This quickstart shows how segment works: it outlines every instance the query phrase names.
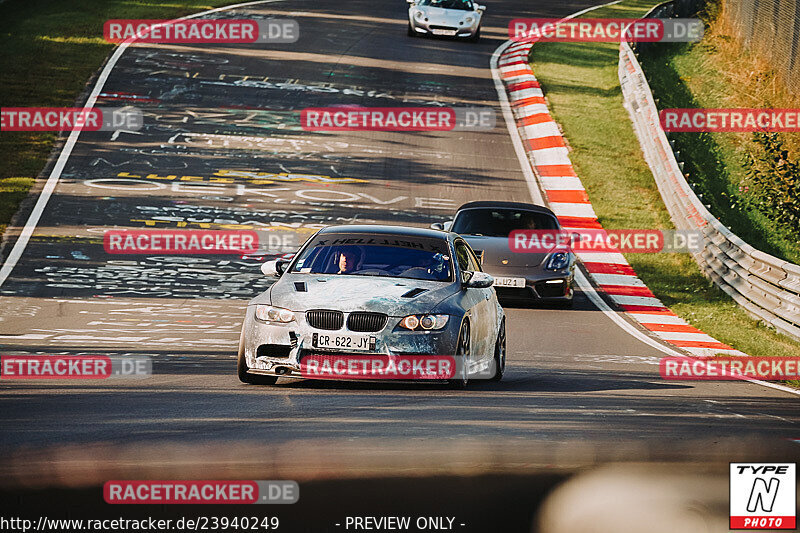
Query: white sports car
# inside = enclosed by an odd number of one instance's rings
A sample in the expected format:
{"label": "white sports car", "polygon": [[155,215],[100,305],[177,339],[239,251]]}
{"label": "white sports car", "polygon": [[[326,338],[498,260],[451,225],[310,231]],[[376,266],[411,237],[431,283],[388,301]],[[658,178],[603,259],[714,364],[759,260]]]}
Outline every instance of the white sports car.
{"label": "white sports car", "polygon": [[450,36],[460,38],[467,38],[476,42],[480,36],[481,21],[485,6],[474,3],[470,0],[406,0],[410,4],[408,32],[408,36],[428,35]]}

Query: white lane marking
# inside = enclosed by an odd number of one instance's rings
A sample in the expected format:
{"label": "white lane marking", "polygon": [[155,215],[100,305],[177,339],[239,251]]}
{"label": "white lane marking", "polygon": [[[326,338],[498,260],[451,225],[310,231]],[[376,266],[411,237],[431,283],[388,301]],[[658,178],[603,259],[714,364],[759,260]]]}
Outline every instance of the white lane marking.
{"label": "white lane marking", "polygon": [[[646,313],[629,313],[630,316],[642,324],[656,324],[679,325],[687,325],[687,322],[677,316],[673,315],[650,314]],[[599,274],[592,275],[596,278]]]}
{"label": "white lane marking", "polygon": [[[523,146],[510,109],[504,87],[499,78],[499,71],[497,67],[498,58],[502,53],[514,41],[507,41],[496,49],[491,58],[490,63],[497,93],[503,107],[504,116],[521,166],[534,202],[544,205],[541,193],[526,153],[522,154]],[[652,347],[671,356],[683,358],[691,361],[695,360],[658,342],[631,324],[609,306],[596,291],[580,269],[576,269],[575,281],[578,287],[583,291],[596,307],[621,328],[635,338]],[[800,396],[800,391],[786,386],[754,379],[744,379],[749,382],[785,392],[793,395]],[[620,3],[623,0],[617,0],[608,3],[583,9],[561,20],[567,20],[581,15],[590,11]],[[620,254],[606,254],[611,255],[622,255]]]}
{"label": "white lane marking", "polygon": [[[0,288],[4,284],[21,257],[36,227],[47,204],[59,181],[62,172],[80,135],[80,130],[74,130],[70,134],[59,156],[57,161],[46,182],[26,223],[7,258],[0,269]],[[116,49],[102,71],[84,107],[89,108],[93,107],[109,76],[122,54],[132,42],[123,42]],[[252,5],[278,2],[283,0],[257,0],[209,10],[179,18],[173,20],[183,20],[221,11]]]}
{"label": "white lane marking", "polygon": [[554,147],[552,148],[544,148],[532,150],[532,153],[537,165],[566,165],[571,164],[570,160],[568,156],[568,151],[566,147]]}
{"label": "white lane marking", "polygon": [[616,274],[606,274],[598,273],[591,275],[599,285],[613,285],[637,287],[643,287],[646,285],[639,278],[635,276]]}
{"label": "white lane marking", "polygon": [[667,340],[684,341],[691,341],[704,342],[718,344],[723,344],[717,340],[710,336],[704,333],[690,332],[680,332],[656,331],[653,333],[660,338]]}
{"label": "white lane marking", "polygon": [[577,255],[582,262],[592,262],[608,264],[615,264],[625,266],[629,266],[626,260],[622,254],[614,252],[578,252]]}
{"label": "white lane marking", "polygon": [[651,297],[636,296],[620,295],[604,290],[615,302],[621,305],[633,305],[653,307],[663,308],[667,308],[659,299]]}
{"label": "white lane marking", "polygon": [[511,92],[513,100],[519,100],[527,98],[536,97],[543,97],[543,91],[539,88],[526,88],[512,91]]}
{"label": "white lane marking", "polygon": [[542,187],[546,190],[585,190],[582,183],[579,178],[566,176],[564,177],[542,177],[541,179]]}
{"label": "white lane marking", "polygon": [[517,114],[520,120],[534,115],[549,113],[549,110],[545,104],[526,104],[528,105],[519,106],[517,109]]}
{"label": "white lane marking", "polygon": [[582,270],[576,268],[575,277],[577,284],[597,308],[624,330],[635,338],[654,348],[671,356],[680,357],[685,357],[684,355],[660,343],[634,326],[619,315],[616,311],[612,310],[597,292],[585,276]]}
{"label": "white lane marking", "polygon": [[544,137],[550,137],[561,136],[561,133],[557,125],[554,121],[550,121],[542,123],[529,125],[523,127],[524,132],[528,138],[533,139]]}
{"label": "white lane marking", "polygon": [[551,202],[550,209],[559,217],[565,216],[570,217],[586,218],[597,219],[596,214],[591,204]]}

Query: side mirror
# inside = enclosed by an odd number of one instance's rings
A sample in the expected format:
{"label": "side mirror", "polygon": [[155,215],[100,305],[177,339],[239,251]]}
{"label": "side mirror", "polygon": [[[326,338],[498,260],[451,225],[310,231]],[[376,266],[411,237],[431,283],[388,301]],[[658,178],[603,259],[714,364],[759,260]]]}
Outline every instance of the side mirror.
{"label": "side mirror", "polygon": [[481,12],[485,11],[486,7],[486,6],[478,4],[475,4],[474,7],[475,7],[475,11]]}
{"label": "side mirror", "polygon": [[416,4],[417,0],[407,0],[408,5],[409,4],[413,4],[412,5]]}
{"label": "side mirror", "polygon": [[279,259],[265,262],[261,266],[261,272],[265,275],[271,277],[280,277],[284,272],[289,262],[285,260]]}
{"label": "side mirror", "polygon": [[464,287],[469,288],[488,288],[492,286],[494,282],[494,278],[487,273],[475,271],[470,273],[469,277],[463,282]]}
{"label": "side mirror", "polygon": [[432,223],[430,226],[431,229],[440,230],[444,230],[444,226],[443,223],[437,223],[439,222],[435,223]]}

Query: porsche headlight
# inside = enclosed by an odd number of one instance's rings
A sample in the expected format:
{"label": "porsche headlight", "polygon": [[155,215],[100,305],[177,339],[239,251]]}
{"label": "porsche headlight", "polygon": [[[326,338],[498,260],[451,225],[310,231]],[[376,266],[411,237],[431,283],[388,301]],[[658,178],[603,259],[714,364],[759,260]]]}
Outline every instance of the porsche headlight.
{"label": "porsche headlight", "polygon": [[568,253],[564,252],[554,252],[550,257],[545,267],[546,270],[553,270],[551,271],[561,270],[565,268],[569,265],[570,258]]}
{"label": "porsche headlight", "polygon": [[424,315],[410,315],[405,317],[400,321],[399,326],[404,329],[411,330],[422,330],[429,331],[442,329],[447,324],[449,317],[448,315],[439,315],[428,314]]}
{"label": "porsche headlight", "polygon": [[463,21],[464,24],[466,25],[470,25],[474,22],[474,18],[471,16],[467,16]]}
{"label": "porsche headlight", "polygon": [[415,10],[414,17],[415,19],[420,20],[423,18],[423,12],[418,10],[416,12]]}
{"label": "porsche headlight", "polygon": [[294,314],[289,310],[268,305],[258,304],[260,305],[256,305],[255,315],[257,319],[266,322],[282,323],[283,324],[291,322],[295,320]]}

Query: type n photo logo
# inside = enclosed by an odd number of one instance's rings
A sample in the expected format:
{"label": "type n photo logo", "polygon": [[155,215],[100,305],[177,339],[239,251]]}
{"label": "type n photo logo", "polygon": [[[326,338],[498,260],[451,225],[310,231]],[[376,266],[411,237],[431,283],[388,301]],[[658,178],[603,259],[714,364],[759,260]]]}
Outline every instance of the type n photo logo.
{"label": "type n photo logo", "polygon": [[796,463],[730,463],[730,529],[787,530],[794,530],[796,526]]}

